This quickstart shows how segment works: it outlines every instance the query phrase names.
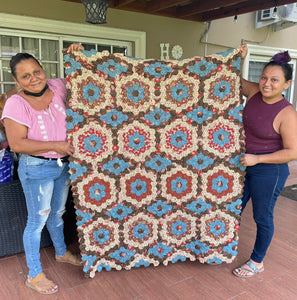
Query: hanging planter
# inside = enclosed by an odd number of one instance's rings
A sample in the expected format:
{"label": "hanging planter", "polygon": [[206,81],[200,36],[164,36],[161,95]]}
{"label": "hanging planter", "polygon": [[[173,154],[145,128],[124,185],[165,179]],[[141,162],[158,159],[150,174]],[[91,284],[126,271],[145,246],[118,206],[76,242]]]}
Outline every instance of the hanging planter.
{"label": "hanging planter", "polygon": [[86,17],[86,21],[93,24],[105,24],[106,22],[106,12],[108,7],[110,3],[109,0],[82,0],[82,2],[85,7]]}

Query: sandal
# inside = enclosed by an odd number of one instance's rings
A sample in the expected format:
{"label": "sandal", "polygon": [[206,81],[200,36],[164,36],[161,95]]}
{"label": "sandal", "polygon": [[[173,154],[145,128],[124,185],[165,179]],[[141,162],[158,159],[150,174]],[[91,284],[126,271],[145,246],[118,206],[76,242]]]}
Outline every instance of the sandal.
{"label": "sandal", "polygon": [[68,263],[77,266],[81,266],[82,264],[81,258],[79,256],[75,255],[73,255],[70,251],[66,251],[65,255],[63,256],[56,256],[56,260],[57,262]]}
{"label": "sandal", "polygon": [[58,286],[52,281],[47,279],[44,273],[42,272],[35,277],[29,282],[28,277],[25,282],[26,286],[40,293],[41,294],[52,294],[58,292]]}
{"label": "sandal", "polygon": [[[249,260],[242,266],[238,268],[235,269],[231,272],[236,276],[242,278],[248,278],[253,276],[259,273],[264,271],[264,266],[263,266],[260,268],[259,268],[250,260]],[[244,275],[241,275],[240,272],[242,271],[246,271],[249,272]],[[242,267],[245,265],[246,265],[250,268]]]}

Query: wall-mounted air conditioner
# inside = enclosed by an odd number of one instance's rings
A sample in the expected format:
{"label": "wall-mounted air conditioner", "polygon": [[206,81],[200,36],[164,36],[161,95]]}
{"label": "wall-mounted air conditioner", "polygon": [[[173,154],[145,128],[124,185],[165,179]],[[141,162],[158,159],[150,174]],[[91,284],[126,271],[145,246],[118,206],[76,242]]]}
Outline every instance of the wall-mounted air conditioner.
{"label": "wall-mounted air conditioner", "polygon": [[273,27],[274,31],[277,31],[297,24],[297,2],[295,3],[289,4],[277,7],[277,11],[275,14],[274,9],[274,7],[258,11],[256,13],[255,28],[259,28],[273,24]]}

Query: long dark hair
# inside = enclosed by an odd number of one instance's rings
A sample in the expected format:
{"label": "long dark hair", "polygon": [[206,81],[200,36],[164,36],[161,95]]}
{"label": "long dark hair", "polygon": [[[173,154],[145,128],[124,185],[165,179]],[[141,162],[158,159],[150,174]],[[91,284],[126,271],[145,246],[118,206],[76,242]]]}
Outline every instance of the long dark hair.
{"label": "long dark hair", "polygon": [[291,65],[288,64],[288,63],[291,59],[290,55],[289,55],[288,51],[286,51],[284,52],[278,53],[272,57],[270,61],[264,66],[263,71],[266,67],[271,66],[277,66],[281,67],[284,73],[285,79],[287,81],[292,80],[292,75],[293,71]]}
{"label": "long dark hair", "polygon": [[12,75],[14,78],[18,78],[16,76],[16,67],[21,61],[25,60],[32,59],[37,62],[40,67],[42,67],[39,61],[32,55],[28,53],[18,53],[12,57],[10,61],[10,67]]}

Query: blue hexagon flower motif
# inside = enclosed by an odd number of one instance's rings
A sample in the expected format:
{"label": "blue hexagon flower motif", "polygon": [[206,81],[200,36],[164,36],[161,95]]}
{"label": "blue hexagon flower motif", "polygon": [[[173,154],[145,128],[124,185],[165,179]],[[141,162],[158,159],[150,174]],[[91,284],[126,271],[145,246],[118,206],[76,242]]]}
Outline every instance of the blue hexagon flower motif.
{"label": "blue hexagon flower motif", "polygon": [[224,52],[218,52],[217,55],[222,55],[220,56],[226,57],[231,53],[232,53],[234,49],[229,49]]}
{"label": "blue hexagon flower motif", "polygon": [[149,232],[148,230],[149,228],[147,225],[140,223],[134,227],[133,230],[133,236],[139,239],[143,239],[144,237],[148,236]]}
{"label": "blue hexagon flower motif", "polygon": [[97,65],[97,69],[105,74],[109,75],[109,76],[114,78],[115,76],[125,72],[127,71],[127,67],[124,65],[119,64],[121,63],[117,63],[112,59],[111,59],[107,62],[105,62],[101,65]]}
{"label": "blue hexagon flower motif", "polygon": [[223,99],[225,96],[230,94],[231,90],[231,83],[224,80],[220,81],[222,82],[217,83],[214,87],[214,96],[219,97],[221,99]]}
{"label": "blue hexagon flower motif", "polygon": [[238,241],[235,241],[234,239],[234,241],[226,246],[223,247],[223,251],[224,251],[234,256],[237,256],[237,251],[232,249],[234,248],[233,247],[237,245],[238,243]]}
{"label": "blue hexagon flower motif", "polygon": [[167,65],[160,62],[156,62],[156,63],[151,64],[148,66],[144,67],[144,72],[148,73],[152,76],[156,77],[157,78],[161,78],[162,76],[166,76],[167,74],[172,72],[172,67]]}
{"label": "blue hexagon flower motif", "polygon": [[100,229],[96,231],[92,234],[94,234],[94,239],[95,241],[101,243],[99,244],[103,244],[110,239],[109,231],[102,228],[100,228]]}
{"label": "blue hexagon flower motif", "polygon": [[107,212],[107,215],[111,217],[122,221],[125,218],[134,211],[132,209],[121,204],[116,205],[118,206],[112,208],[112,209]]}
{"label": "blue hexagon flower motif", "polygon": [[66,75],[70,75],[72,73],[77,71],[77,69],[81,69],[81,63],[80,63],[76,61],[67,54],[64,57],[64,61],[67,62],[68,62],[72,65],[68,68],[65,68],[65,73]]}
{"label": "blue hexagon flower motif", "polygon": [[111,269],[111,266],[107,265],[103,263],[104,264],[100,264],[97,268],[97,271],[100,272],[104,269],[107,271],[111,271],[112,267]]}
{"label": "blue hexagon flower motif", "polygon": [[83,271],[86,272],[87,272],[92,265],[96,260],[97,257],[96,256],[88,255],[86,255],[86,254],[82,256],[82,261],[86,261],[88,263],[84,266]]}
{"label": "blue hexagon flower motif", "polygon": [[168,253],[172,251],[172,247],[167,247],[169,246],[162,244],[164,243],[158,243],[158,244],[154,246],[148,250],[149,253],[160,258],[162,258],[168,254]]}
{"label": "blue hexagon flower motif", "polygon": [[160,217],[167,213],[168,211],[172,210],[172,206],[167,204],[168,203],[163,202],[160,200],[157,201],[157,202],[148,207],[147,206],[147,210],[155,215],[159,216]]}
{"label": "blue hexagon flower motif", "polygon": [[156,125],[157,126],[158,126],[162,123],[167,121],[167,120],[171,118],[171,114],[160,109],[161,108],[157,108],[153,111],[148,112],[150,113],[144,115],[145,120],[147,120]]}
{"label": "blue hexagon flower motif", "polygon": [[194,168],[198,169],[199,171],[205,169],[203,168],[207,168],[209,165],[213,164],[214,160],[213,159],[206,156],[201,153],[197,154],[199,155],[194,156],[190,159],[187,160],[187,164],[193,167]]}
{"label": "blue hexagon flower motif", "polygon": [[187,232],[187,223],[183,222],[180,220],[175,220],[177,221],[172,223],[172,228],[171,226],[172,230],[172,234],[180,236],[181,235],[186,232]]}
{"label": "blue hexagon flower motif", "polygon": [[130,163],[126,162],[125,161],[120,159],[117,157],[114,158],[114,159],[110,161],[106,164],[103,165],[103,169],[115,174],[115,175],[119,175],[120,173],[125,171],[126,169],[130,167]]}
{"label": "blue hexagon flower motif", "polygon": [[81,50],[82,53],[87,57],[91,57],[92,55],[96,55],[98,53],[97,50],[93,49],[89,50]]}
{"label": "blue hexagon flower motif", "polygon": [[200,105],[197,109],[193,109],[193,110],[187,113],[187,117],[190,119],[191,119],[199,124],[201,124],[205,121],[213,116],[213,112],[208,110],[209,109],[204,108],[201,106]]}
{"label": "blue hexagon flower motif", "polygon": [[85,166],[79,165],[81,164],[77,164],[74,162],[70,162],[69,164],[69,168],[75,170],[75,173],[70,175],[70,180],[75,180],[79,177],[81,177],[86,171],[87,173],[87,167]]}
{"label": "blue hexagon flower motif", "polygon": [[106,196],[105,187],[105,186],[98,183],[95,183],[94,185],[89,188],[90,196],[90,198],[95,199],[97,201],[102,201],[100,200]]}
{"label": "blue hexagon flower motif", "polygon": [[66,128],[70,130],[74,128],[76,125],[84,120],[84,117],[77,112],[75,112],[71,109],[67,109],[65,112],[67,116],[68,116],[72,117],[72,121],[70,122],[68,121],[66,125]]}
{"label": "blue hexagon flower motif", "polygon": [[228,189],[228,185],[229,181],[226,177],[225,179],[222,175],[220,175],[217,177],[212,179],[212,189],[216,190],[219,194],[220,193]]}
{"label": "blue hexagon flower motif", "polygon": [[[91,83],[87,83],[89,84],[85,86],[83,86],[83,97],[89,101],[89,102],[94,103],[94,102],[96,99],[100,99],[100,95],[101,93],[99,87],[95,86]],[[93,91],[90,93],[93,95],[90,95],[89,91]]]}
{"label": "blue hexagon flower motif", "polygon": [[187,133],[185,133],[180,130],[177,131],[171,135],[171,144],[175,147],[179,148],[179,149],[186,145],[188,142],[187,137],[188,137]]}
{"label": "blue hexagon flower motif", "polygon": [[110,257],[115,259],[121,262],[122,263],[124,263],[131,259],[135,254],[135,251],[130,250],[123,247],[110,254]]}
{"label": "blue hexagon flower motif", "polygon": [[131,193],[137,195],[138,197],[147,192],[147,184],[146,182],[139,179],[136,179],[135,181],[131,183]]}
{"label": "blue hexagon flower motif", "polygon": [[206,262],[209,264],[222,264],[222,260],[216,257],[211,258],[213,259],[208,259]]}
{"label": "blue hexagon flower motif", "polygon": [[139,101],[144,99],[144,88],[136,84],[135,83],[132,87],[128,87],[127,90],[127,96],[128,100],[130,100],[134,103],[138,103]]}
{"label": "blue hexagon flower motif", "polygon": [[155,156],[157,157],[154,157],[150,160],[145,162],[146,167],[148,167],[158,172],[160,172],[165,169],[173,163],[169,160],[159,155]]}
{"label": "blue hexagon flower motif", "polygon": [[207,253],[210,249],[210,248],[198,240],[197,240],[190,243],[186,244],[186,249],[189,249],[197,255]]}
{"label": "blue hexagon flower motif", "polygon": [[220,235],[220,234],[225,232],[226,231],[225,228],[225,223],[224,223],[219,220],[215,220],[215,222],[212,222],[210,225],[210,232],[214,234],[215,236]]}
{"label": "blue hexagon flower motif", "polygon": [[228,113],[230,117],[234,117],[234,119],[236,119],[241,122],[242,122],[242,114],[243,106],[241,103],[240,105],[234,108],[235,109],[230,109]]}
{"label": "blue hexagon flower motif", "polygon": [[182,101],[184,99],[188,97],[188,90],[189,90],[188,86],[185,85],[181,83],[176,84],[178,85],[172,87],[171,90],[171,94],[172,98],[178,101]]}
{"label": "blue hexagon flower motif", "polygon": [[239,69],[237,70],[241,70],[241,57],[238,57],[238,59],[234,61],[233,60],[232,67]]}
{"label": "blue hexagon flower motif", "polygon": [[137,151],[138,151],[143,147],[145,146],[145,136],[140,134],[139,132],[135,132],[134,134],[129,136],[129,146]]}
{"label": "blue hexagon flower motif", "polygon": [[112,110],[108,112],[104,115],[101,115],[100,118],[101,121],[105,122],[110,125],[114,127],[116,127],[121,124],[128,120],[128,116],[119,111],[115,109],[112,109]]}
{"label": "blue hexagon flower motif", "polygon": [[187,190],[187,180],[183,178],[180,177],[176,177],[178,178],[172,180],[171,183],[171,187],[172,191],[175,191],[176,193],[180,194],[185,191]]}
{"label": "blue hexagon flower motif", "polygon": [[150,262],[143,260],[141,260],[135,264],[135,267],[138,268],[142,266],[147,267],[150,265]]}
{"label": "blue hexagon flower motif", "polygon": [[219,130],[213,133],[213,142],[221,147],[223,147],[230,142],[229,137],[229,132],[224,130],[225,129],[220,128]]}
{"label": "blue hexagon flower motif", "polygon": [[232,165],[236,165],[234,166],[241,168],[239,169],[243,171],[247,168],[243,166],[240,162],[240,157],[244,155],[244,153],[243,153],[239,155],[238,155],[235,157],[230,159],[229,162]]}
{"label": "blue hexagon flower motif", "polygon": [[242,204],[242,200],[241,199],[237,199],[236,201],[226,205],[226,209],[231,210],[229,211],[233,212],[237,214],[240,214],[241,212],[241,210],[236,208],[238,207],[236,206],[240,206]]}
{"label": "blue hexagon flower motif", "polygon": [[78,226],[81,226],[86,223],[90,220],[92,219],[92,214],[85,212],[80,211],[82,210],[77,209],[76,211],[76,215],[82,217],[82,219],[81,220],[76,222],[77,227]]}
{"label": "blue hexagon flower motif", "polygon": [[175,263],[179,261],[185,262],[186,260],[186,256],[182,255],[178,255],[172,259],[172,263]]}
{"label": "blue hexagon flower motif", "polygon": [[188,204],[186,206],[187,209],[198,214],[199,214],[207,210],[209,210],[213,207],[210,204],[204,201],[200,198],[196,199],[198,200],[195,200]]}
{"label": "blue hexagon flower motif", "polygon": [[95,153],[96,151],[101,149],[102,147],[102,139],[93,134],[89,135],[91,136],[85,138],[84,141],[84,145],[85,143],[84,149],[91,152],[91,153]]}
{"label": "blue hexagon flower motif", "polygon": [[203,77],[208,74],[213,70],[215,70],[217,69],[217,65],[212,63],[211,61],[202,60],[198,63],[196,62],[195,64],[189,67],[189,69],[190,71]]}

